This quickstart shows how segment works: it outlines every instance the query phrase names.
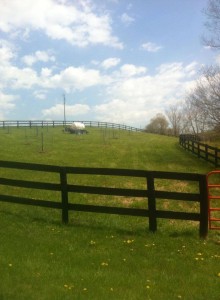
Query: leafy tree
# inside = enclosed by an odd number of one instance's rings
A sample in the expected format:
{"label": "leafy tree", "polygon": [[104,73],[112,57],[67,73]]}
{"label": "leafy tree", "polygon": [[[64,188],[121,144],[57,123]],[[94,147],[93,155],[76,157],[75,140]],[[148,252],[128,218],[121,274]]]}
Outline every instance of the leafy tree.
{"label": "leafy tree", "polygon": [[163,134],[163,135],[167,133],[168,126],[169,124],[166,118],[163,114],[159,113],[155,116],[155,117],[151,119],[149,124],[146,126],[145,130],[148,132],[152,133]]}

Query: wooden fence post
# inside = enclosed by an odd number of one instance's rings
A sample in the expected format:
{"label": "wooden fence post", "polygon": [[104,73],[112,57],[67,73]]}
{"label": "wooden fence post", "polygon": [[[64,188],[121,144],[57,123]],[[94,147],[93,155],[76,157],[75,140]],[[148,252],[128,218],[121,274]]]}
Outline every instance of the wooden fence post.
{"label": "wooden fence post", "polygon": [[67,182],[67,178],[66,171],[64,167],[62,167],[60,173],[61,192],[62,200],[62,222],[65,224],[69,223],[68,222],[68,199]]}
{"label": "wooden fence post", "polygon": [[192,152],[195,153],[195,145],[193,140],[192,143]]}
{"label": "wooden fence post", "polygon": [[200,225],[199,229],[200,237],[202,238],[206,238],[208,233],[208,193],[207,186],[206,175],[200,175],[199,183],[200,197]]}
{"label": "wooden fence post", "polygon": [[198,158],[200,158],[200,143],[198,141]]}
{"label": "wooden fence post", "polygon": [[148,197],[148,201],[149,219],[149,230],[155,232],[157,229],[156,210],[156,206],[155,193],[154,181],[153,174],[150,173],[147,178]]}
{"label": "wooden fence post", "polygon": [[208,153],[209,155],[208,149],[208,145],[205,145],[205,158],[208,162]]}

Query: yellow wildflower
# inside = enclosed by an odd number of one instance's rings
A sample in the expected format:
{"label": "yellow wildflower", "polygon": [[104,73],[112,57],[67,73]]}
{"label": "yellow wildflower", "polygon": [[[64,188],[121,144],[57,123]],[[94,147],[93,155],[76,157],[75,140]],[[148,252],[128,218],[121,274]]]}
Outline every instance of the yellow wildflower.
{"label": "yellow wildflower", "polygon": [[125,239],[124,243],[128,243],[129,244],[134,242],[134,240],[128,240],[130,239],[126,240]]}

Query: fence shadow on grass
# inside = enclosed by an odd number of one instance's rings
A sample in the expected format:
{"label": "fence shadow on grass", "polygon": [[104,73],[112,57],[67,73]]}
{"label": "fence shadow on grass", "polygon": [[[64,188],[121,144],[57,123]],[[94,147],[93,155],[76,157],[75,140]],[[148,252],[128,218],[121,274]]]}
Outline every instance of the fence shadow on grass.
{"label": "fence shadow on grass", "polygon": [[184,229],[186,230],[181,229],[180,231],[175,231],[169,234],[169,236],[173,238],[186,237],[193,237],[194,235],[194,231],[189,229]]}

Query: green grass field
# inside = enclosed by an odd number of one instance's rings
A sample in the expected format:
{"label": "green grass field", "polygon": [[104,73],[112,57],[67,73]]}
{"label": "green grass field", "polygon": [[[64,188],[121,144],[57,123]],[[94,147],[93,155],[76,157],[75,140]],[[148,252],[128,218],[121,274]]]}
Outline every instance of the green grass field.
{"label": "green grass field", "polygon": [[[4,203],[0,201],[0,300],[47,299],[186,299],[220,299],[220,231],[210,231],[207,240],[199,239],[198,222],[159,219],[157,233],[148,232],[148,218],[71,212],[69,225],[61,225],[61,211],[52,209]],[[185,172],[200,173],[204,174],[214,169],[213,166],[187,152],[179,146],[177,138],[164,136],[107,129],[88,128],[89,134],[80,136],[63,133],[62,128],[20,128],[0,129],[1,160],[41,163],[53,165],[120,168]],[[145,200],[102,196],[75,195],[71,200],[83,203],[95,203],[139,207],[145,206]],[[84,175],[79,177],[73,176],[70,180],[108,186],[124,186],[128,187],[145,185],[142,181],[125,178],[102,178]],[[19,172],[1,169],[1,177],[11,177],[56,182],[57,178],[53,175],[26,171]],[[160,189],[184,191],[193,190],[194,186],[187,182],[170,182],[162,180],[157,183]],[[166,201],[157,204],[167,208],[177,208],[181,210],[193,210],[198,208],[185,203],[176,204]],[[22,189],[7,189],[1,185],[0,193],[13,194],[18,193],[30,197],[32,192]],[[38,191],[39,198],[52,200],[60,198],[56,193]]]}

